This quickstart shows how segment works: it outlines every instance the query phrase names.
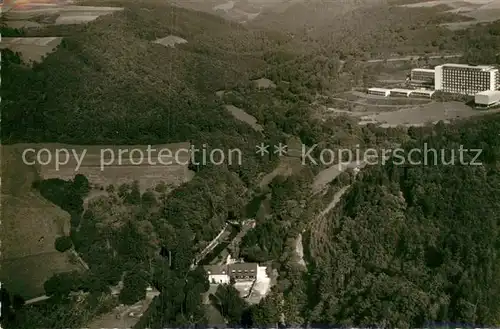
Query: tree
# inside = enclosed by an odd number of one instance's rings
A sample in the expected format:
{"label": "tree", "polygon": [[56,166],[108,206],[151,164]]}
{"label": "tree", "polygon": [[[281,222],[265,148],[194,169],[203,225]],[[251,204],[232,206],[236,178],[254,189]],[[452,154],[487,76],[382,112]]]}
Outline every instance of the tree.
{"label": "tree", "polygon": [[120,185],[118,189],[118,195],[120,198],[125,199],[128,197],[130,188],[130,185],[126,183]]}
{"label": "tree", "polygon": [[243,314],[248,304],[240,297],[239,293],[233,286],[229,285],[220,285],[217,290],[215,294],[215,300],[216,306],[224,317],[227,319],[230,325],[236,325],[240,324]]}
{"label": "tree", "polygon": [[153,207],[157,205],[158,203],[158,202],[154,193],[150,191],[146,191],[142,196],[141,198],[141,202],[144,207]]}
{"label": "tree", "polygon": [[120,292],[119,296],[119,300],[124,304],[131,305],[145,298],[146,293],[146,289],[148,285],[146,278],[143,272],[136,270],[129,272],[125,275],[123,283],[123,288]]}
{"label": "tree", "polygon": [[25,299],[21,296],[17,294],[15,294],[12,299],[12,306],[14,310],[18,310],[22,308],[25,304]]}
{"label": "tree", "polygon": [[111,184],[107,186],[106,189],[105,189],[108,194],[113,194],[115,192],[115,188],[114,185]]}
{"label": "tree", "polygon": [[131,204],[140,204],[141,202],[141,195],[139,183],[138,181],[134,181],[131,187],[131,190],[126,199],[127,202]]}
{"label": "tree", "polygon": [[88,194],[90,190],[90,185],[88,180],[87,177],[81,174],[77,174],[74,179],[72,188],[73,186],[74,193],[82,198],[83,198],[88,195]]}
{"label": "tree", "polygon": [[78,272],[75,271],[71,272],[67,272],[55,274],[44,283],[44,289],[47,295],[65,296],[70,292],[79,288],[81,284],[81,278]]}
{"label": "tree", "polygon": [[70,249],[73,245],[71,237],[67,236],[64,236],[56,238],[55,243],[55,249],[60,252],[64,252]]}

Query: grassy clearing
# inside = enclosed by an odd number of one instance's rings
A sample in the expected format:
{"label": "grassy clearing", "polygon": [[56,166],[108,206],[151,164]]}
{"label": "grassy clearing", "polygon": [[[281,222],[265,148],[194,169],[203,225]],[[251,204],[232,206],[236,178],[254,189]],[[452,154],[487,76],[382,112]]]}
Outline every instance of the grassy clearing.
{"label": "grassy clearing", "polygon": [[0,280],[14,293],[20,294],[24,297],[32,297],[43,293],[43,282],[55,273],[79,269],[79,266],[70,262],[67,254],[57,252],[54,247],[55,240],[58,236],[69,233],[69,214],[49,202],[30,187],[37,175],[36,169],[22,163],[20,149],[16,146],[2,146],[2,230],[1,234],[2,248],[2,266],[0,272]]}
{"label": "grassy clearing", "polygon": [[47,55],[56,50],[63,38],[53,37],[48,37],[46,38],[2,38],[3,45],[0,46],[0,48],[8,48],[15,52],[20,53],[23,60],[27,63],[41,62]]}
{"label": "grassy clearing", "polygon": [[257,124],[257,119],[251,115],[250,115],[243,110],[239,108],[232,105],[225,105],[226,109],[236,118],[241,121],[245,122],[251,126],[254,130],[258,131],[262,131],[263,127],[261,125]]}
{"label": "grassy clearing", "polygon": [[[183,151],[175,157],[176,152],[180,150],[189,150],[191,145],[187,143],[179,143],[156,145],[151,145],[151,161],[157,165],[149,165],[147,145],[77,145],[54,143],[32,143],[30,144],[16,144],[20,155],[24,149],[49,149],[52,155],[52,162],[44,166],[39,166],[37,171],[41,178],[45,179],[56,178],[67,180],[72,180],[76,174],[84,174],[91,183],[104,188],[110,185],[117,186],[137,180],[142,191],[155,187],[160,181],[170,186],[177,186],[190,180],[194,174],[188,168],[189,155]],[[69,159],[66,164],[62,164],[57,168],[54,159],[59,150],[65,149],[70,152]],[[75,171],[78,166],[75,154],[83,160],[79,169]],[[65,162],[67,154],[59,153],[61,162]],[[41,160],[48,160],[46,152]],[[165,165],[159,162],[159,154]],[[160,150],[165,150],[162,154]],[[143,157],[141,161],[141,152]],[[103,170],[100,169],[103,164]]]}

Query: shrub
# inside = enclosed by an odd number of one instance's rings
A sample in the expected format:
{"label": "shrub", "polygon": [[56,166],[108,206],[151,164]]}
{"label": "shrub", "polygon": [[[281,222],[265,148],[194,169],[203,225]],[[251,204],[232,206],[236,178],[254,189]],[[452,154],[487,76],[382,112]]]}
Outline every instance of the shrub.
{"label": "shrub", "polygon": [[62,237],[58,237],[55,242],[55,249],[59,251],[60,252],[64,252],[68,250],[73,246],[71,238],[68,236],[64,236]]}

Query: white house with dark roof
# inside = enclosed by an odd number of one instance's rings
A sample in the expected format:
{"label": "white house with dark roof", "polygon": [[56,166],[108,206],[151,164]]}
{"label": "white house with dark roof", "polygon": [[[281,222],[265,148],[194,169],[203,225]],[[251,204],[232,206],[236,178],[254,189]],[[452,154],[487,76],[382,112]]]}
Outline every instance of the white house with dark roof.
{"label": "white house with dark roof", "polygon": [[235,263],[228,265],[229,276],[236,281],[253,281],[257,279],[258,271],[258,263]]}
{"label": "white house with dark roof", "polygon": [[204,266],[205,269],[208,275],[209,282],[213,284],[225,284],[229,283],[232,279],[236,282],[252,282],[258,279],[259,273],[258,269],[259,267],[257,263],[234,263],[227,265],[214,265]]}
{"label": "white house with dark roof", "polygon": [[215,284],[227,284],[230,282],[230,278],[227,271],[227,266],[225,265],[222,266],[218,265],[207,265],[209,266],[204,266],[204,268],[208,275],[209,282]]}

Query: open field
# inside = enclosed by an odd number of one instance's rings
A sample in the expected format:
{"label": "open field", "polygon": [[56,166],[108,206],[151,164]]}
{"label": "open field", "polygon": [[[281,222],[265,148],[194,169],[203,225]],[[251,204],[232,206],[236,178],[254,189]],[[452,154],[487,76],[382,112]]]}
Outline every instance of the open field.
{"label": "open field", "polygon": [[460,102],[434,102],[429,104],[410,108],[406,108],[390,112],[384,112],[367,115],[361,117],[360,125],[371,123],[381,125],[381,127],[412,126],[422,126],[431,123],[435,123],[439,121],[449,122],[458,119],[463,119],[475,116],[495,113],[499,113],[500,109],[484,111],[476,110]]}
{"label": "open field", "polygon": [[19,52],[22,58],[26,63],[35,62],[41,62],[45,56],[52,52],[56,50],[63,38],[57,37],[30,37],[26,38],[24,37],[22,38],[2,38],[0,44],[0,49],[8,48],[14,52]]}
{"label": "open field", "polygon": [[[3,284],[5,284],[9,291],[20,295],[27,299],[45,294],[43,286],[44,282],[54,274],[64,272],[76,270],[84,270],[81,266],[71,261],[71,255],[69,251],[62,253],[56,251],[51,252],[36,254],[30,256],[11,259],[2,259],[1,280]],[[30,226],[31,227],[23,229],[26,231],[34,228]],[[32,245],[36,244],[25,243],[23,239],[23,244]],[[53,239],[47,239],[53,242]]]}
{"label": "open field", "polygon": [[26,20],[10,20],[6,22],[6,26],[10,28],[17,29],[26,29],[37,28],[41,28],[44,26],[43,25],[37,22]]}
{"label": "open field", "polygon": [[271,172],[263,176],[260,181],[259,186],[262,188],[268,185],[275,177],[280,176],[289,176],[300,171],[303,168],[302,161],[300,158],[288,156],[284,156],[280,158],[280,162],[278,166]]}
{"label": "open field", "polygon": [[43,282],[55,273],[80,269],[79,265],[70,262],[69,251],[65,253],[60,253],[55,250],[54,243],[58,236],[69,233],[70,219],[69,214],[43,198],[39,193],[31,188],[32,183],[38,176],[35,168],[25,165],[21,160],[21,148],[14,146],[2,146],[2,198],[1,202],[2,214],[2,228],[1,232],[2,250],[2,265],[0,273],[0,280],[8,286],[10,291],[17,293],[26,298],[34,297],[43,293]]}
{"label": "open field", "polygon": [[[117,186],[137,180],[142,191],[155,187],[158,183],[163,182],[171,186],[178,186],[192,179],[194,173],[188,169],[190,158],[188,151],[191,147],[190,143],[181,143],[157,145],[150,145],[150,156],[148,160],[147,145],[76,145],[43,143],[45,144],[18,144],[19,148],[36,150],[45,149],[49,150],[52,155],[52,161],[45,165],[38,165],[38,170],[41,178],[45,179],[56,178],[67,180],[72,180],[76,174],[83,174],[88,178],[90,183],[104,187],[111,185]],[[60,153],[61,162],[67,162],[56,167],[55,156],[58,149],[65,149],[71,152],[68,160],[65,154]],[[47,163],[50,155],[45,151],[40,157],[41,163]],[[79,168],[77,157],[82,159]],[[34,157],[28,161],[35,161]],[[35,152],[29,153],[32,157]],[[119,151],[123,152],[120,157]]]}
{"label": "open field", "polygon": [[182,44],[187,43],[187,40],[184,39],[177,36],[171,35],[169,35],[169,36],[155,40],[154,43],[169,47],[175,47],[176,44]]}
{"label": "open field", "polygon": [[404,5],[408,7],[431,7],[441,5],[446,5],[452,8],[448,12],[462,15],[474,19],[469,22],[461,22],[444,24],[451,29],[465,28],[470,25],[480,22],[491,22],[500,19],[500,1],[496,0],[465,0],[461,1],[451,0],[436,0],[434,1],[424,1],[419,3]]}
{"label": "open field", "polygon": [[312,189],[313,193],[318,193],[325,189],[331,182],[337,178],[340,174],[348,169],[362,168],[367,165],[362,159],[358,159],[348,163],[341,163],[335,164],[319,172],[315,177],[313,183]]}
{"label": "open field", "polygon": [[263,127],[257,123],[257,119],[243,110],[239,108],[232,105],[225,105],[225,108],[237,119],[246,123],[251,126],[254,130],[258,131],[262,131]]}
{"label": "open field", "polygon": [[[303,26],[305,22],[309,22],[317,20],[319,15],[319,20],[331,19],[332,14],[337,14],[361,5],[376,3],[382,3],[386,0],[338,0],[334,1],[314,0],[170,0],[170,2],[176,5],[187,8],[219,15],[225,18],[242,23],[252,23],[261,18],[265,21],[271,16],[272,21],[281,14],[286,13],[291,17],[296,18],[298,26]],[[313,16],[310,15],[313,11]]]}
{"label": "open field", "polygon": [[276,84],[272,81],[266,78],[259,78],[261,79],[253,80],[253,81],[257,88],[267,89],[268,88],[276,88]]}
{"label": "open field", "polygon": [[123,10],[123,8],[117,7],[83,6],[71,5],[74,2],[68,1],[37,1],[28,1],[20,4],[16,2],[5,14],[5,18],[9,21],[15,21],[17,25],[22,25],[23,20],[29,26],[31,22],[39,17],[55,16],[55,20],[54,24],[58,25],[73,24],[83,24],[94,20],[101,16],[111,14],[117,11]]}
{"label": "open field", "polygon": [[223,0],[171,0],[171,2],[179,6],[200,11],[203,11],[220,15],[226,18],[234,20],[243,23],[248,22],[253,20],[263,13],[268,12],[282,12],[294,4],[304,2],[304,0]]}

